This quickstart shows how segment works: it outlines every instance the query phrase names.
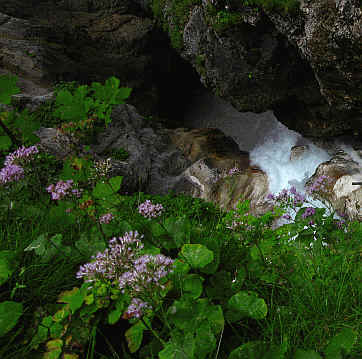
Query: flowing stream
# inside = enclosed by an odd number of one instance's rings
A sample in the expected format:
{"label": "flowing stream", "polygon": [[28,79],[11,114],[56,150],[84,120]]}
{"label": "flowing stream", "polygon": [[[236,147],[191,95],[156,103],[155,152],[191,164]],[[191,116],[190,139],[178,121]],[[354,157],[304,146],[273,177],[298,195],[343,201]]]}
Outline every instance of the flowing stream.
{"label": "flowing stream", "polygon": [[[290,130],[277,120],[272,111],[257,114],[250,112],[238,112],[234,107],[205,89],[198,92],[193,98],[192,102],[188,103],[183,122],[185,128],[218,128],[227,136],[231,136],[239,146],[240,150],[249,151],[251,165],[257,165],[268,175],[270,186],[270,193],[279,194],[284,188],[289,190],[293,186],[309,200],[313,207],[326,208],[326,216],[330,213],[327,206],[318,200],[314,200],[308,196],[304,187],[309,177],[311,177],[320,163],[330,160],[333,155],[333,151],[318,147],[295,131]],[[290,151],[293,146],[309,144],[309,150],[304,152],[303,156],[290,162]],[[338,148],[343,150],[362,165],[362,161],[350,145],[346,142],[338,141]],[[284,219],[280,219],[274,229],[291,222]],[[294,221],[295,212],[290,209],[288,213]],[[343,219],[335,213],[334,219]],[[304,203],[303,207],[310,206],[310,203]]]}

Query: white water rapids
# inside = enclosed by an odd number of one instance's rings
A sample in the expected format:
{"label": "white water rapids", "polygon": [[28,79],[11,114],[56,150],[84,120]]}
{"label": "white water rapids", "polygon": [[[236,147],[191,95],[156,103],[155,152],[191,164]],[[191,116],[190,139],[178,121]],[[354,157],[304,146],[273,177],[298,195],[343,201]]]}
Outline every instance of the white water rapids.
{"label": "white water rapids", "polygon": [[[183,126],[187,128],[218,128],[227,136],[231,136],[239,146],[240,150],[249,151],[251,165],[257,165],[268,175],[270,186],[270,193],[279,194],[284,188],[289,190],[293,186],[312,203],[303,203],[303,207],[314,206],[312,207],[326,208],[325,216],[330,213],[327,206],[323,203],[308,196],[304,187],[306,182],[314,173],[320,163],[330,160],[333,156],[324,149],[318,147],[295,131],[290,130],[277,120],[272,111],[257,114],[250,112],[239,112],[231,105],[206,90],[202,90],[194,96],[193,101],[187,105],[187,109],[183,121]],[[309,149],[298,159],[290,161],[290,151],[293,146],[309,144]],[[362,165],[361,160],[350,145],[339,142],[339,147]],[[291,222],[281,218],[275,228]],[[294,221],[295,212],[290,209],[288,213]],[[335,213],[334,219],[343,219]]]}

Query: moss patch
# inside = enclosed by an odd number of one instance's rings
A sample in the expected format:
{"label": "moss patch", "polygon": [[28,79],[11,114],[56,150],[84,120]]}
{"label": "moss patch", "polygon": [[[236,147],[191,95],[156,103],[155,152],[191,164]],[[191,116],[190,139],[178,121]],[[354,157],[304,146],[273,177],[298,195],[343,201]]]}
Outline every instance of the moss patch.
{"label": "moss patch", "polygon": [[[172,46],[176,49],[182,50],[183,46],[183,31],[192,10],[195,5],[202,5],[202,0],[153,0],[152,5],[152,11],[158,24],[164,31],[169,33]],[[256,12],[262,9],[280,12],[285,15],[288,14],[295,14],[299,8],[300,0],[240,0],[237,4],[238,8],[249,7],[254,8]],[[214,5],[209,2],[206,8],[207,17],[206,21],[210,25],[217,31],[221,32],[242,22],[243,21],[240,13],[236,11],[226,10],[218,11]],[[173,27],[171,28],[167,19],[168,14],[172,14]],[[167,12],[164,10],[169,1],[171,6]],[[224,5],[227,5],[227,0]]]}
{"label": "moss patch", "polygon": [[172,46],[176,49],[182,49],[183,45],[183,30],[188,19],[190,12],[195,5],[201,5],[201,0],[172,0],[171,5],[171,9],[167,12],[172,15],[172,20],[174,21],[174,25],[172,29],[170,27],[167,20],[167,14],[163,15],[163,10],[168,0],[153,0],[152,8],[152,12],[164,31],[170,33],[171,42]]}
{"label": "moss patch", "polygon": [[104,152],[103,155],[112,157],[113,159],[123,161],[127,160],[129,158],[129,154],[125,149],[121,148],[119,150],[111,149]]}

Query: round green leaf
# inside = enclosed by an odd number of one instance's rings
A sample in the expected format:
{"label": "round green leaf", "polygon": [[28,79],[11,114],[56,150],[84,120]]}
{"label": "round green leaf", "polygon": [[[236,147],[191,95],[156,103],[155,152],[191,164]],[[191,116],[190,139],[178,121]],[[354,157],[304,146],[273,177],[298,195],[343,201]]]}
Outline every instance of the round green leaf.
{"label": "round green leaf", "polygon": [[130,328],[126,331],[125,335],[128,345],[128,347],[131,353],[135,353],[140,347],[142,343],[143,337],[143,331],[148,328],[146,328],[144,324],[140,321],[136,323]]}
{"label": "round green leaf", "polygon": [[182,246],[181,252],[182,254],[185,258],[188,264],[189,264],[194,268],[201,268],[212,262],[214,258],[214,256],[213,252],[208,249],[204,245],[198,244],[186,244]]}
{"label": "round green leaf", "polygon": [[11,301],[5,301],[0,303],[0,337],[3,336],[13,328],[23,313],[23,307],[22,303],[19,303]]}
{"label": "round green leaf", "polygon": [[202,283],[205,279],[196,274],[190,274],[184,279],[183,284],[183,289],[184,291],[183,296],[184,296],[191,299],[196,299],[201,295],[203,288]]}
{"label": "round green leaf", "polygon": [[251,291],[247,292],[245,291],[241,291],[236,294],[229,299],[228,304],[228,308],[232,311],[234,315],[234,319],[238,320],[243,317],[250,317],[256,319],[261,319],[266,317],[267,313],[267,306],[264,300],[260,298],[257,298],[257,294]]}

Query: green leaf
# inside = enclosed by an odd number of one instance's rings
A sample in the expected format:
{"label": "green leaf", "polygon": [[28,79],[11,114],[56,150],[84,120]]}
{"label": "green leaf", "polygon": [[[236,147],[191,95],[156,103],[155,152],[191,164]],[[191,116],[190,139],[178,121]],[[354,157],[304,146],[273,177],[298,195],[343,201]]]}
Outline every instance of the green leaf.
{"label": "green leaf", "polygon": [[47,235],[47,233],[45,234],[41,234],[36,240],[32,241],[30,245],[25,248],[24,251],[29,251],[34,250],[37,255],[43,255],[45,251],[45,242],[46,240],[45,235]]}
{"label": "green leaf", "polygon": [[257,293],[250,291],[241,291],[231,297],[228,302],[228,307],[229,311],[225,314],[231,322],[237,321],[244,317],[250,317],[254,319],[262,319],[266,317],[267,313],[267,306],[264,300],[260,298],[257,298]]}
{"label": "green leaf", "polygon": [[30,345],[31,348],[36,348],[38,347],[40,343],[42,343],[48,339],[48,333],[49,329],[47,327],[39,325],[38,328],[38,330],[35,336],[33,337],[31,342]]}
{"label": "green leaf", "polygon": [[87,119],[87,114],[93,103],[93,100],[90,98],[85,98],[88,91],[87,85],[82,85],[77,88],[73,96],[68,90],[63,90],[59,91],[56,99],[55,106],[60,107],[54,111],[54,116],[59,116],[63,120],[67,121],[71,121],[75,120],[80,121]]}
{"label": "green leaf", "polygon": [[196,268],[201,268],[212,262],[214,258],[214,255],[212,251],[208,250],[205,246],[198,244],[186,244],[182,246],[181,253],[185,258],[187,262],[191,267]]}
{"label": "green leaf", "polygon": [[113,76],[107,79],[104,86],[97,82],[92,82],[91,88],[94,92],[93,96],[102,101],[109,104],[123,104],[125,99],[126,99],[130,96],[132,89],[130,88],[118,88],[120,82],[117,78]]}
{"label": "green leaf", "polygon": [[163,350],[158,353],[159,359],[192,359],[196,357],[194,355],[195,353],[196,344],[193,333],[187,333],[184,335],[174,329],[171,333],[171,338]]}
{"label": "green leaf", "polygon": [[168,308],[167,313],[169,321],[174,324],[177,328],[186,332],[195,332],[195,329],[205,320],[209,322],[214,333],[217,334],[224,328],[224,320],[221,305],[212,305],[208,298],[202,298],[195,301],[191,301],[183,298],[179,301],[175,300],[173,304]]}
{"label": "green leaf", "polygon": [[59,323],[57,323],[55,322],[50,328],[50,337],[54,339],[59,338],[62,336],[62,333],[64,329],[64,326]]}
{"label": "green leaf", "polygon": [[206,313],[207,319],[211,326],[212,332],[216,335],[222,331],[224,327],[224,319],[222,307],[219,305],[212,305],[207,308],[207,312]]}
{"label": "green leaf", "polygon": [[168,234],[173,238],[173,242],[176,243],[177,247],[178,248],[182,246],[185,242],[190,242],[191,227],[191,223],[188,219],[184,218],[167,218],[163,224],[166,229]]}
{"label": "green leaf", "polygon": [[103,252],[106,248],[106,244],[102,241],[94,241],[89,238],[86,233],[82,233],[79,240],[75,242],[75,245],[78,250],[87,257],[90,258],[90,257],[98,252]]}
{"label": "green leaf", "polygon": [[193,299],[197,299],[201,294],[203,290],[202,282],[204,281],[204,278],[196,274],[189,274],[184,278],[183,283],[183,296],[186,298]]}
{"label": "green leaf", "polygon": [[326,359],[336,359],[340,358],[342,359],[344,355],[350,354],[351,349],[357,340],[357,335],[352,329],[348,328],[343,328],[341,332],[336,335],[332,338],[324,351]]}
{"label": "green leaf", "polygon": [[322,357],[317,353],[313,350],[307,350],[297,349],[294,355],[293,359],[322,359]]}
{"label": "green leaf", "polygon": [[173,270],[174,270],[173,274],[177,274],[176,273],[183,275],[188,273],[190,269],[190,266],[181,259],[178,258],[174,260],[173,266],[174,264]]}
{"label": "green leaf", "polygon": [[51,340],[46,343],[47,352],[45,352],[43,358],[46,359],[58,359],[62,352],[63,341],[60,339],[53,339],[55,340]]}
{"label": "green leaf", "polygon": [[9,250],[2,250],[4,251],[0,251],[0,285],[1,285],[6,282],[15,270],[17,266],[16,255],[13,251]]}
{"label": "green leaf", "polygon": [[23,307],[22,303],[19,303],[11,301],[5,301],[0,303],[0,337],[4,336],[7,333],[14,327],[23,313]]}
{"label": "green leaf", "polygon": [[146,328],[147,329],[141,321],[139,321],[136,323],[130,328],[126,331],[125,335],[128,345],[128,347],[131,353],[135,353],[140,347],[142,343],[143,337],[143,332]]}
{"label": "green leaf", "polygon": [[17,76],[7,75],[1,75],[0,78],[0,103],[3,104],[10,105],[11,103],[11,96],[17,94],[21,92],[19,88],[16,85],[18,78]]}
{"label": "green leaf", "polygon": [[121,296],[117,301],[115,305],[116,305],[115,309],[108,314],[108,324],[113,325],[113,324],[117,323],[121,316],[124,311],[125,307],[125,303],[123,298]]}
{"label": "green leaf", "polygon": [[41,322],[42,325],[46,327],[50,328],[51,324],[52,326],[53,321],[52,316],[48,316],[44,318],[43,318]]}
{"label": "green leaf", "polygon": [[12,142],[10,138],[6,135],[4,136],[0,136],[0,151],[8,151],[10,148],[12,144]]}
{"label": "green leaf", "polygon": [[65,305],[60,309],[51,317],[53,321],[58,322],[60,322],[70,314],[69,305]]}
{"label": "green leaf", "polygon": [[96,198],[102,199],[111,196],[119,190],[122,182],[123,178],[122,176],[116,176],[109,179],[110,184],[99,182],[97,183],[92,192],[92,195]]}
{"label": "green leaf", "polygon": [[64,291],[59,295],[57,302],[60,303],[68,303],[73,315],[80,307],[81,307],[83,303],[87,293],[86,292],[86,288],[82,287],[81,291],[78,287],[74,287],[72,290]]}
{"label": "green leaf", "polygon": [[242,345],[232,351],[229,356],[228,359],[262,359],[264,354],[267,350],[267,347],[263,342],[259,341],[252,341],[254,342],[249,342]]}
{"label": "green leaf", "polygon": [[206,358],[209,353],[213,352],[216,347],[216,340],[211,330],[210,324],[206,321],[205,321],[197,328],[196,329],[196,336],[195,341],[196,347],[196,351],[198,354],[198,358],[202,359]]}
{"label": "green leaf", "polygon": [[220,245],[216,239],[216,238],[212,237],[208,237],[208,238],[204,240],[204,243],[200,242],[203,241],[202,239],[198,239],[197,243],[202,244],[204,244],[207,248],[213,252],[214,257],[213,261],[208,264],[204,267],[200,269],[201,272],[207,274],[212,274],[216,272],[219,266],[220,262]]}
{"label": "green leaf", "polygon": [[61,246],[62,238],[62,234],[57,234],[52,237],[48,240],[47,237],[47,233],[41,235],[28,246],[23,251],[29,251],[34,250],[37,255],[41,256],[44,262],[47,262],[52,259],[55,255],[60,254],[61,256],[62,244]]}

